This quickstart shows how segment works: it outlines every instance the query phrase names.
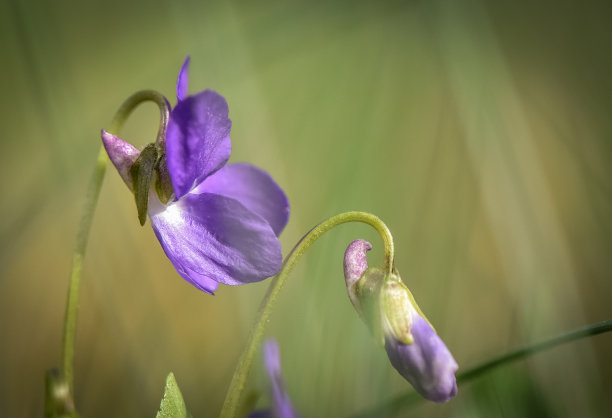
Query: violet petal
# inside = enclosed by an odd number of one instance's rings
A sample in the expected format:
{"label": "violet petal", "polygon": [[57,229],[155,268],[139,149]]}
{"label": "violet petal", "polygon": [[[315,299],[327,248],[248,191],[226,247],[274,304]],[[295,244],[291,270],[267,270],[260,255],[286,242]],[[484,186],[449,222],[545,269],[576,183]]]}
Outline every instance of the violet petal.
{"label": "violet petal", "polygon": [[190,60],[190,56],[187,56],[179,72],[176,89],[177,99],[178,103],[187,97],[188,85],[189,78],[188,77],[188,73]]}
{"label": "violet petal", "polygon": [[272,416],[278,418],[296,418],[301,416],[295,410],[293,406],[286,390],[284,380],[282,374],[280,360],[280,351],[277,341],[273,339],[268,339],[264,345],[264,359],[268,375],[272,384],[273,394],[273,401]]}
{"label": "violet petal", "polygon": [[117,170],[119,174],[131,191],[133,188],[130,172],[131,167],[137,159],[140,153],[138,149],[118,137],[103,130],[102,131],[101,136],[104,147],[111,161]]}
{"label": "violet petal", "polygon": [[457,390],[455,373],[458,368],[457,363],[444,343],[427,322],[420,315],[415,314],[411,331],[414,338],[414,343],[406,345],[387,335],[385,346],[390,361],[394,367],[405,379],[409,381],[420,394],[427,399],[436,402],[445,402],[456,396]]}
{"label": "violet petal", "polygon": [[189,192],[206,178],[224,165],[229,158],[231,151],[231,142],[230,137],[231,121],[228,117],[228,107],[224,97],[211,90],[206,90],[195,95],[187,97],[178,103],[170,114],[166,135],[166,147],[167,165],[169,173],[177,199]]}
{"label": "violet petal", "polygon": [[227,285],[238,285],[262,280],[277,273],[281,266],[282,258],[280,243],[270,226],[263,218],[246,208],[236,200],[223,196],[209,193],[185,195],[178,201],[165,206],[158,203],[149,206],[149,213],[154,231],[166,254],[178,271],[187,275],[192,283],[199,281],[190,272]]}
{"label": "violet petal", "polygon": [[219,283],[203,274],[194,271],[190,269],[183,266],[180,270],[177,265],[177,270],[180,275],[189,283],[201,290],[212,295],[217,290]]}
{"label": "violet petal", "polygon": [[267,172],[252,165],[244,163],[235,163],[226,165],[203,181],[192,193],[197,194],[206,192],[222,195],[237,200],[247,208],[265,219],[271,226],[277,236],[281,233],[288,221],[290,211],[288,199],[284,192]]}

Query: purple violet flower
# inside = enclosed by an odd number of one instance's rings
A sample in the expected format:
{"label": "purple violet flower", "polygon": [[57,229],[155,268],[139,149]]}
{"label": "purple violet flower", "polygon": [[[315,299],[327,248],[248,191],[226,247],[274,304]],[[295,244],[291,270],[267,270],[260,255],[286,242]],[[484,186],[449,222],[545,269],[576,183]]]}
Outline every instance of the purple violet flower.
{"label": "purple violet flower", "polygon": [[[285,227],[289,217],[289,204],[285,193],[265,171],[246,163],[227,164],[231,151],[230,131],[231,127],[226,100],[213,90],[205,90],[191,96],[187,96],[189,56],[179,71],[177,86],[178,103],[170,113],[165,140],[165,167],[160,167],[169,176],[174,194],[167,203],[162,203],[152,187],[148,202],[148,212],[154,232],[166,254],[180,275],[188,282],[207,293],[214,294],[219,284],[237,285],[260,281],[277,273],[282,263],[281,247],[277,237]],[[102,138],[106,151],[125,183],[132,189],[130,169],[140,154],[139,149],[103,130]]]}
{"label": "purple violet flower", "polygon": [[249,415],[249,418],[299,418],[300,416],[295,410],[287,393],[282,373],[280,359],[280,352],[278,342],[274,339],[268,339],[264,344],[264,361],[268,375],[272,385],[273,399],[272,410],[266,410],[256,411]]}
{"label": "purple violet flower", "polygon": [[392,365],[426,399],[436,402],[445,402],[456,396],[457,390],[455,373],[458,366],[451,353],[426,319],[396,271],[390,274],[386,274],[378,268],[368,268],[366,252],[372,248],[370,243],[363,240],[355,240],[347,247],[344,260],[344,272],[350,300],[360,315],[372,329],[374,335],[383,337],[387,354]]}

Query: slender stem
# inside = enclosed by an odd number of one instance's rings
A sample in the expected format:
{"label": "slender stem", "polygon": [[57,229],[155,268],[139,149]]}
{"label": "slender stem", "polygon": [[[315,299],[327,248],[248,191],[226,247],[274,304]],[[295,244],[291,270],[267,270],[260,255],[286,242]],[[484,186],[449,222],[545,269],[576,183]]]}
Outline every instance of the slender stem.
{"label": "slender stem", "polygon": [[[71,393],[74,393],[74,350],[77,318],[79,303],[79,292],[83,263],[90,231],[98,199],[109,159],[103,146],[99,152],[96,164],[90,180],[77,233],[67,297],[62,344],[62,373]],[[122,105],[116,114],[111,125],[110,132],[117,134],[133,110],[140,104],[146,101],[153,101],[159,106],[161,114],[159,136],[164,134],[169,119],[169,105],[166,99],[159,93],[151,90],[145,90],[130,96]]]}
{"label": "slender stem", "polygon": [[525,358],[544,350],[563,344],[579,339],[604,333],[612,330],[612,319],[581,327],[533,344],[508,352],[458,374],[457,380],[460,384],[471,380],[495,368],[520,359]]}
{"label": "slender stem", "polygon": [[313,243],[323,234],[338,225],[349,222],[360,222],[368,224],[375,228],[382,238],[384,247],[384,270],[390,273],[393,268],[394,247],[391,233],[384,223],[377,217],[371,214],[362,212],[347,212],[332,217],[316,226],[299,241],[286,258],[278,274],[274,277],[260,306],[255,323],[250,333],[246,347],[240,357],[226,396],[221,412],[220,417],[225,418],[235,417],[237,411],[241,394],[250,370],[254,356],[261,342],[267,322],[279,293],[292,269],[300,258]]}
{"label": "slender stem", "polygon": [[[466,370],[457,375],[457,384],[463,384],[476,378],[496,368],[509,363],[526,358],[539,352],[545,350],[579,339],[604,333],[612,330],[612,319],[578,328],[521,348],[516,349],[491,359]],[[376,417],[381,416],[393,415],[401,409],[414,404],[425,399],[413,391],[400,395],[365,412],[360,413],[354,416],[354,418]]]}
{"label": "slender stem", "polygon": [[79,292],[83,261],[86,249],[87,241],[103,179],[105,174],[108,157],[103,147],[99,151],[96,164],[90,180],[83,208],[83,213],[79,224],[73,256],[65,313],[62,346],[62,370],[65,381],[68,385],[70,393],[74,393],[73,387],[74,375],[74,346],[76,330],[76,325],[79,302]]}

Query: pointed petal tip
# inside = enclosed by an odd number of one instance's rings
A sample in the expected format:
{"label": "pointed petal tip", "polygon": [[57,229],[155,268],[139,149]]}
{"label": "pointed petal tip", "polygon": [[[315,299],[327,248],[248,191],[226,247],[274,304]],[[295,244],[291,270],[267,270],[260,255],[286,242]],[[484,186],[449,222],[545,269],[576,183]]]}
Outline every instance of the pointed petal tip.
{"label": "pointed petal tip", "polygon": [[214,286],[204,286],[194,280],[189,280],[188,282],[198,289],[212,296],[215,296],[215,291],[216,291],[218,287],[218,283],[216,281]]}
{"label": "pointed petal tip", "polygon": [[106,149],[110,146],[119,139],[119,138],[105,130],[106,129],[101,129],[101,139]]}
{"label": "pointed petal tip", "polygon": [[277,340],[273,338],[268,338],[264,343],[264,361],[269,374],[271,377],[281,373],[280,358],[280,351],[279,346]]}
{"label": "pointed petal tip", "polygon": [[288,394],[282,374],[279,345],[276,339],[270,338],[264,342],[264,361],[267,373],[272,384],[273,398],[272,416],[286,418],[299,418],[300,416],[295,409]]}
{"label": "pointed petal tip", "polygon": [[102,129],[101,132],[101,138],[106,151],[111,161],[117,170],[119,174],[130,190],[132,190],[132,182],[130,173],[130,169],[140,154],[139,150],[130,144],[118,137]]}
{"label": "pointed petal tip", "polygon": [[177,95],[177,100],[180,101],[184,100],[187,96],[188,86],[188,73],[190,61],[190,57],[191,56],[187,55],[183,63],[179,72],[177,83],[176,91]]}

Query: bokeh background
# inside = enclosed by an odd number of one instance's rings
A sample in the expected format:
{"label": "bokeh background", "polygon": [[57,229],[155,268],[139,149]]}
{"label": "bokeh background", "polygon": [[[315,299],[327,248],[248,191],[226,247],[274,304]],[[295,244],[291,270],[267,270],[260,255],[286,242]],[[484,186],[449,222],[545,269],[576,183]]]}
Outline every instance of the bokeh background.
{"label": "bokeh background", "polygon": [[[62,322],[74,238],[88,179],[100,145],[99,133],[128,94],[149,87],[160,91],[173,102],[176,76],[186,54],[192,55],[190,92],[212,87],[228,99],[232,121],[233,161],[249,161],[269,171],[285,189],[293,206],[290,222],[281,238],[285,254],[315,223],[345,210],[373,211],[387,223],[395,236],[397,269],[464,369],[503,352],[571,328],[612,317],[612,219],[612,58],[609,2],[529,1],[286,2],[280,1],[5,1],[0,4],[0,89],[2,93],[0,173],[3,200],[0,206],[0,402],[3,417],[38,417],[43,413],[43,373],[59,363]],[[183,282],[165,257],[149,226],[139,227],[132,197],[113,169],[108,169],[85,260],[76,354],[76,404],[83,417],[152,416],[157,412],[166,373],[174,371],[189,409],[197,418],[217,415],[236,362],[267,284],[220,288],[214,298]],[[285,287],[266,332],[279,340],[287,387],[297,409],[307,417],[349,416],[410,390],[356,316],[346,296],[342,272],[342,253],[351,239],[366,238],[374,244],[369,264],[381,263],[381,240],[365,225],[343,225],[313,245]],[[612,414],[612,335],[603,335],[560,347],[500,369],[461,387],[455,400],[443,405],[420,403],[396,416],[477,417],[606,417]],[[157,108],[149,103],[136,110],[122,136],[140,147],[154,139],[157,128]],[[258,406],[270,405],[267,381],[258,361],[247,388],[260,394]]]}

